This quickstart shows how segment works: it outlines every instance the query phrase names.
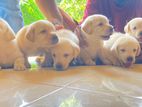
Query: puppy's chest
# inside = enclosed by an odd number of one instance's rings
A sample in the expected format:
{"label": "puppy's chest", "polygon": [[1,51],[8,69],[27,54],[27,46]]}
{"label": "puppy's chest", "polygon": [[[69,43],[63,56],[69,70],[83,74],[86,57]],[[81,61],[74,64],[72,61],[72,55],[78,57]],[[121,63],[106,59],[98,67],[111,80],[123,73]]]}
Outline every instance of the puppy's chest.
{"label": "puppy's chest", "polygon": [[86,49],[90,54],[92,57],[96,57],[97,55],[97,53],[98,55],[100,51],[102,46],[100,43],[94,42],[90,42],[88,45],[88,47]]}

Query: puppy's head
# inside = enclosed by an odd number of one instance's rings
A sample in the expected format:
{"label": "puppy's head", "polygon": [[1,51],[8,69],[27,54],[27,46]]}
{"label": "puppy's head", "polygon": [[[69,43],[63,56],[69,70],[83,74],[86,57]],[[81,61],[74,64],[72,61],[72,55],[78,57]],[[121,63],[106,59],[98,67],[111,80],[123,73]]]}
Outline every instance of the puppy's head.
{"label": "puppy's head", "polygon": [[124,26],[124,31],[129,34],[133,36],[139,40],[141,43],[142,41],[142,18],[135,18],[133,19],[127,23],[125,27]]}
{"label": "puppy's head", "polygon": [[29,26],[25,35],[25,36],[29,41],[39,44],[40,47],[46,47],[54,45],[58,43],[58,37],[55,35],[51,33],[55,31],[55,28],[53,24],[46,20],[40,20],[34,23]]}
{"label": "puppy's head", "polygon": [[89,35],[94,35],[92,36],[98,37],[105,40],[108,39],[109,39],[109,36],[113,33],[113,29],[112,24],[111,26],[108,19],[106,19],[108,18],[102,15],[91,15],[93,16],[88,16],[82,24],[81,27],[82,30]]}
{"label": "puppy's head", "polygon": [[121,37],[117,40],[116,41],[113,45],[111,49],[114,53],[121,64],[122,66],[129,67],[134,63],[135,63],[135,57],[139,55],[141,50],[139,42],[133,37],[128,35],[127,36]]}
{"label": "puppy's head", "polygon": [[78,45],[71,41],[66,39],[60,39],[60,42],[56,45],[53,47],[52,46],[51,53],[53,58],[54,64],[54,68],[59,71],[67,69],[71,61],[79,55],[80,51],[80,49]]}
{"label": "puppy's head", "polygon": [[14,39],[15,39],[15,33],[14,32],[8,24],[7,22],[2,19],[0,19],[0,40],[9,41],[10,41]]}

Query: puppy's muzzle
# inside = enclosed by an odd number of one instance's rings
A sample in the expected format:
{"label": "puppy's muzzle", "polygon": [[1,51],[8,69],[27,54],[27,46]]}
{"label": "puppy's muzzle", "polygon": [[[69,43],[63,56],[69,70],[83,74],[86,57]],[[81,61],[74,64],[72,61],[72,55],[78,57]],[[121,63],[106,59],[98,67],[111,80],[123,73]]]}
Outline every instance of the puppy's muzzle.
{"label": "puppy's muzzle", "polygon": [[111,26],[108,31],[111,35],[112,34],[114,30],[113,26]]}
{"label": "puppy's muzzle", "polygon": [[52,44],[54,44],[58,43],[59,39],[56,35],[53,35],[52,39],[51,37]]}
{"label": "puppy's muzzle", "polygon": [[127,62],[133,62],[134,58],[133,60],[133,57],[129,56],[128,58],[127,56]]}
{"label": "puppy's muzzle", "polygon": [[55,68],[57,71],[61,71],[64,70],[63,66],[61,64],[57,64],[56,63]]}

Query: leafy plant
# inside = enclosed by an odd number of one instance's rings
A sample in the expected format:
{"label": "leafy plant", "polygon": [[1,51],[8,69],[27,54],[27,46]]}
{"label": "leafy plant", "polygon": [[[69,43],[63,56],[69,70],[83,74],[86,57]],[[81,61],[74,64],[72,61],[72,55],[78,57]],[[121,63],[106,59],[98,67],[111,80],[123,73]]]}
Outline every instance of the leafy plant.
{"label": "leafy plant", "polygon": [[[21,0],[20,2],[20,6],[22,13],[25,25],[29,24],[33,22],[41,19],[45,19],[44,15],[41,13],[34,0]],[[56,0],[56,1],[58,5],[59,6],[72,17],[76,20],[79,21],[82,19],[83,15],[86,2],[86,0]]]}

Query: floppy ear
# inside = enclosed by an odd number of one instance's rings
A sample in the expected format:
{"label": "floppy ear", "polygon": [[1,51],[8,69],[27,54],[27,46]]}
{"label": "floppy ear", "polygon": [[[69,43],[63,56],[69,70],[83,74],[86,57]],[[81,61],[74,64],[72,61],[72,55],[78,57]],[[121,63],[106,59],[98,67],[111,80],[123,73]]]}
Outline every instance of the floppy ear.
{"label": "floppy ear", "polygon": [[15,34],[13,30],[12,30],[10,26],[8,26],[4,36],[6,36],[6,39],[9,41],[11,41],[15,39]]}
{"label": "floppy ear", "polygon": [[92,32],[92,22],[90,21],[85,21],[82,25],[82,27],[81,27],[84,32],[88,34],[91,34]]}
{"label": "floppy ear", "polygon": [[78,56],[80,52],[80,48],[77,44],[73,43],[72,42],[73,50],[74,54],[73,52],[74,56],[74,58],[78,58],[76,57]]}
{"label": "floppy ear", "polygon": [[125,33],[131,33],[130,26],[130,22],[129,22],[125,25],[124,29]]}
{"label": "floppy ear", "polygon": [[33,26],[30,26],[27,31],[26,33],[26,37],[29,41],[34,42],[35,40],[35,30]]}
{"label": "floppy ear", "polygon": [[137,53],[136,51],[136,56],[139,56],[141,52],[141,48],[140,44],[138,44]]}
{"label": "floppy ear", "polygon": [[5,20],[1,19],[0,20],[2,22],[2,26],[1,29],[2,27],[2,32],[4,32],[3,35],[5,39],[5,40],[10,41],[15,39],[15,34],[11,27],[10,26]]}
{"label": "floppy ear", "polygon": [[111,46],[111,50],[117,57],[118,55],[118,43],[116,43],[118,42],[114,43],[112,47]]}

